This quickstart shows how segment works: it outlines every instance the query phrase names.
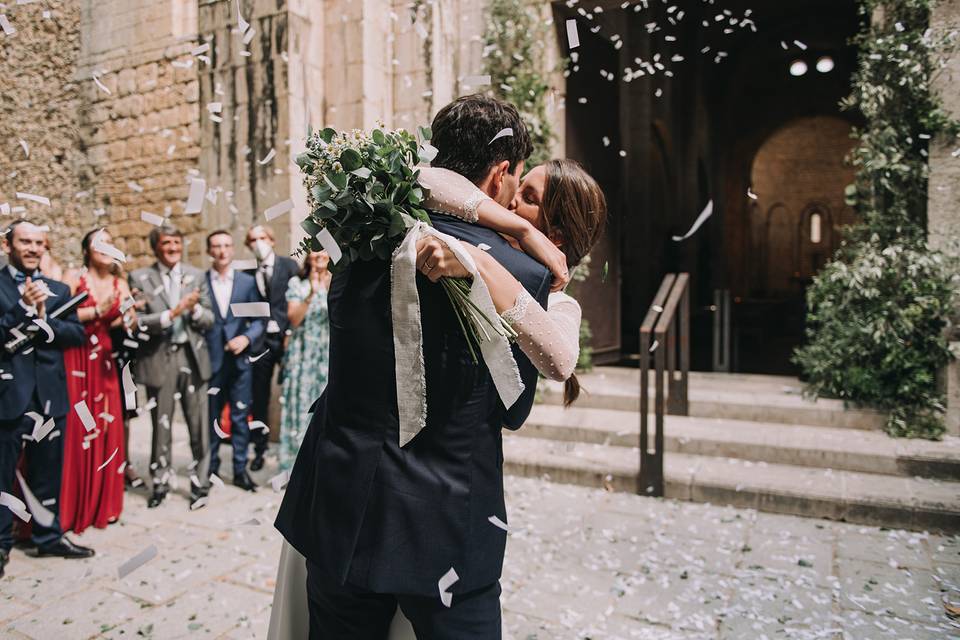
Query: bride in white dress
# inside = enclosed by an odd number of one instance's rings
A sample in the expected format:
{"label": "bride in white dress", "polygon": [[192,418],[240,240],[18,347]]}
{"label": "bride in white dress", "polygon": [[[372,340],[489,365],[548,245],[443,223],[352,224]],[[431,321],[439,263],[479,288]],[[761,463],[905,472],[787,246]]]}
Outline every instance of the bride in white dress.
{"label": "bride in white dress", "polygon": [[[572,269],[586,256],[603,233],[606,216],[606,202],[602,191],[593,179],[578,163],[568,160],[552,160],[531,170],[524,178],[509,210],[496,203],[463,176],[442,168],[421,168],[420,183],[431,191],[425,206],[498,231],[519,248],[524,247],[554,272],[558,289],[568,281],[567,264]],[[480,248],[462,244],[475,260],[497,310],[516,329],[518,345],[544,377],[565,382],[564,403],[569,406],[580,393],[574,370],[578,359],[581,310],[577,301],[559,289],[550,294],[546,311],[541,307],[509,272]],[[271,640],[297,640],[309,637],[309,615],[307,603],[305,559],[284,540],[267,637]],[[418,244],[417,267],[433,282],[444,276],[459,277],[468,275],[446,245],[436,238],[425,238]],[[415,640],[414,630],[398,608],[389,635],[390,640]]]}

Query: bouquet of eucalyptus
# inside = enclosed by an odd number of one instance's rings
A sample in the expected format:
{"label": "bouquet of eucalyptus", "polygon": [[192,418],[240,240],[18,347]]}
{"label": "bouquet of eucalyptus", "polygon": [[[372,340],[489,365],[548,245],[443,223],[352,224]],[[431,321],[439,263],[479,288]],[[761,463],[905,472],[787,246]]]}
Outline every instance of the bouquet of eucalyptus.
{"label": "bouquet of eucalyptus", "polygon": [[[305,151],[295,159],[303,174],[310,213],[301,224],[307,235],[300,247],[300,251],[318,251],[333,241],[342,255],[330,268],[334,273],[359,260],[390,260],[417,220],[432,227],[429,215],[423,205],[429,193],[418,182],[419,176],[418,163],[431,161],[438,151],[429,144],[430,128],[420,127],[418,137],[404,130],[339,131],[329,128],[309,133]],[[491,331],[509,339],[516,338],[516,333],[499,315],[491,319],[469,297],[471,282],[465,278],[442,278],[440,282],[452,303],[475,362],[474,344],[480,345],[480,336],[489,341]]]}

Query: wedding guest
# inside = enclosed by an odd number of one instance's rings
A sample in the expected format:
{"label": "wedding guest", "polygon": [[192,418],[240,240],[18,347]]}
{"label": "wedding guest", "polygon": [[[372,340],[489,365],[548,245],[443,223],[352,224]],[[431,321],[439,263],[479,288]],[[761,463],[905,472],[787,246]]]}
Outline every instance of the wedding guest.
{"label": "wedding guest", "polygon": [[210,361],[204,334],[213,326],[213,314],[202,270],[182,263],[183,249],[183,234],[174,227],[166,224],[150,230],[149,241],[158,261],[151,266],[134,271],[130,277],[130,286],[140,288],[145,305],[138,322],[139,328],[150,336],[150,341],[140,347],[136,364],[135,381],[146,388],[148,400],[156,403],[151,412],[153,432],[150,469],[153,477],[152,493],[148,501],[148,508],[158,507],[167,495],[172,469],[172,421],[176,401],[178,397],[188,427],[194,472],[190,489],[190,505],[192,509],[204,506],[209,487],[208,461],[209,437],[207,382],[210,378]]}
{"label": "wedding guest", "polygon": [[80,533],[90,525],[102,528],[118,519],[123,505],[123,483],[122,467],[126,457],[123,427],[123,401],[113,351],[110,327],[122,324],[121,301],[130,297],[129,285],[120,276],[112,257],[94,248],[101,243],[112,245],[112,238],[105,229],[97,229],[87,233],[80,241],[84,270],[68,272],[66,280],[74,295],[85,292],[89,295],[77,310],[78,319],[84,326],[86,342],[68,349],[63,353],[70,404],[85,403],[96,426],[89,432],[76,410],[68,413],[64,443],[64,457],[60,507],[61,523],[64,529]]}
{"label": "wedding guest", "polygon": [[[255,255],[258,264],[257,269],[246,271],[255,277],[258,290],[262,298],[270,304],[271,315],[262,340],[253,349],[254,356],[259,356],[253,364],[253,402],[252,413],[254,420],[269,424],[270,404],[273,374],[276,367],[283,360],[283,342],[289,328],[287,313],[286,293],[289,280],[299,272],[299,265],[289,257],[274,254],[275,240],[272,229],[258,225],[251,228],[246,235],[245,244]],[[269,433],[264,430],[256,430],[251,434],[255,456],[249,468],[254,471],[262,469],[268,445]]]}
{"label": "wedding guest", "polygon": [[[219,474],[219,453],[220,438],[213,425],[225,406],[229,402],[230,436],[232,448],[233,484],[248,491],[255,491],[257,486],[246,471],[249,436],[248,418],[252,401],[252,366],[248,357],[251,345],[257,343],[264,330],[266,322],[263,318],[235,316],[231,303],[252,303],[260,301],[254,278],[245,273],[236,271],[231,267],[234,257],[234,244],[230,232],[218,229],[207,236],[207,251],[212,260],[212,267],[207,274],[207,285],[214,299],[214,324],[206,333],[210,356],[212,376],[210,382],[211,394],[209,401],[210,437],[211,445],[210,474]],[[212,393],[213,387],[220,391]]]}
{"label": "wedding guest", "polygon": [[[64,283],[46,278],[38,269],[44,250],[44,231],[27,221],[17,221],[9,225],[4,244],[9,264],[0,271],[0,341],[4,344],[14,337],[13,329],[23,330],[34,319],[43,321],[52,333],[52,339],[43,338],[12,354],[0,348],[0,367],[5,375],[0,378],[0,492],[13,493],[15,470],[21,451],[25,453],[26,483],[40,507],[57,503],[60,494],[63,459],[63,438],[69,406],[62,351],[82,344],[86,336],[75,311],[54,319],[48,314],[71,298],[69,288]],[[56,507],[41,515],[33,505],[32,534],[33,554],[39,557],[85,558],[94,555],[94,550],[75,544],[64,535]],[[2,577],[13,545],[12,526],[13,510],[3,506],[0,510],[0,577]],[[32,438],[36,419],[41,418],[41,426],[53,419],[53,430],[37,440]]]}
{"label": "wedding guest", "polygon": [[309,421],[308,411],[326,386],[328,368],[329,336],[327,297],[331,276],[328,269],[329,257],[327,252],[311,252],[307,257],[300,275],[292,278],[286,291],[287,309],[291,330],[282,368],[281,421],[279,463],[282,470],[292,467]]}

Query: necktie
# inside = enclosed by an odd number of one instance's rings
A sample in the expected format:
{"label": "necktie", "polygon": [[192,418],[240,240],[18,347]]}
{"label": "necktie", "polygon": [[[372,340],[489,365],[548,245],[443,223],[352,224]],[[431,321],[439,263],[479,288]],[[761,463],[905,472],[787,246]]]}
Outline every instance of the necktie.
{"label": "necktie", "polygon": [[15,282],[19,285],[24,285],[27,277],[25,273],[16,270],[14,277]]}
{"label": "necktie", "polygon": [[258,288],[261,294],[265,299],[269,299],[270,295],[270,282],[272,274],[269,265],[262,263],[258,268]]}
{"label": "necktie", "polygon": [[[180,301],[181,295],[181,284],[179,271],[176,267],[168,272],[168,283],[167,292],[171,306],[175,306]],[[171,340],[173,344],[182,344],[186,343],[188,338],[186,332],[183,315],[182,314],[173,320],[172,329],[172,336]]]}

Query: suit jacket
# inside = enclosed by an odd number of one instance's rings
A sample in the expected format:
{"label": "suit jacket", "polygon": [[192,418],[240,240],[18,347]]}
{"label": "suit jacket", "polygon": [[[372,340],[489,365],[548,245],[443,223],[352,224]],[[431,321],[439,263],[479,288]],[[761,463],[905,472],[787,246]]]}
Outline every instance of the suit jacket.
{"label": "suit jacket", "polygon": [[[506,521],[502,481],[502,426],[506,413],[484,362],[473,363],[464,337],[443,288],[419,274],[428,411],[426,427],[404,448],[399,448],[394,351],[390,299],[390,269],[387,261],[356,262],[334,276],[328,298],[331,335],[328,384],[316,405],[275,524],[292,546],[308,559],[322,580],[332,585],[347,583],[377,592],[437,596],[437,581],[453,566],[460,578],[450,590],[460,593],[496,582],[501,572],[506,533],[489,522],[490,515]],[[545,306],[551,280],[546,268],[512,247],[495,232],[436,214],[434,224],[440,230],[470,242],[489,244],[491,253]],[[535,392],[536,376],[524,366],[527,408]],[[527,416],[514,413],[517,426]]]}
{"label": "suit jacket", "polygon": [[[161,315],[175,306],[169,299],[164,285],[159,263],[133,271],[129,278],[131,288],[135,287],[141,290],[147,306],[138,316],[139,328],[150,336],[150,340],[139,348],[136,363],[136,380],[149,387],[158,388],[163,386],[175,377],[176,372],[172,364],[172,357],[168,348],[173,332],[171,327],[162,327]],[[201,310],[196,318],[190,311],[182,315],[188,340],[185,346],[192,355],[199,375],[205,382],[211,378],[211,369],[205,334],[212,326],[214,321],[209,292],[206,285],[203,271],[190,265],[181,263],[181,297],[195,290],[200,292],[199,306]]]}
{"label": "suit jacket", "polygon": [[[286,293],[289,280],[294,276],[298,275],[300,268],[296,261],[288,257],[275,254],[273,273],[270,282],[268,301],[270,305],[271,313],[271,318],[279,328],[277,336],[281,341],[289,328],[289,320],[287,314],[287,306]],[[245,273],[255,278],[257,269],[246,270]],[[257,345],[257,353],[262,352],[262,346]],[[264,338],[268,335],[264,333]]]}
{"label": "suit jacket", "polygon": [[[75,311],[60,319],[46,318],[54,336],[53,343],[40,342],[30,353],[19,352],[12,355],[1,347],[13,337],[11,329],[29,320],[25,310],[19,303],[21,296],[17,285],[6,267],[0,270],[0,368],[4,374],[9,374],[13,377],[8,379],[6,375],[0,376],[0,422],[22,418],[34,393],[38,395],[43,413],[50,417],[61,417],[66,415],[70,407],[67,390],[63,356],[63,349],[81,345],[85,339],[85,333]],[[48,314],[69,300],[72,295],[67,284],[40,276],[55,296],[46,301]]]}
{"label": "suit jacket", "polygon": [[[211,300],[214,322],[206,334],[212,372],[220,371],[226,356],[225,344],[239,335],[247,336],[251,346],[239,356],[228,355],[236,358],[236,364],[239,369],[246,369],[250,367],[248,356],[252,354],[252,347],[258,343],[266,325],[266,318],[235,317],[230,306],[224,319],[215,298],[212,282],[212,274],[209,270],[206,275],[206,281]],[[230,303],[243,303],[262,302],[253,277],[243,272],[235,271]]]}

